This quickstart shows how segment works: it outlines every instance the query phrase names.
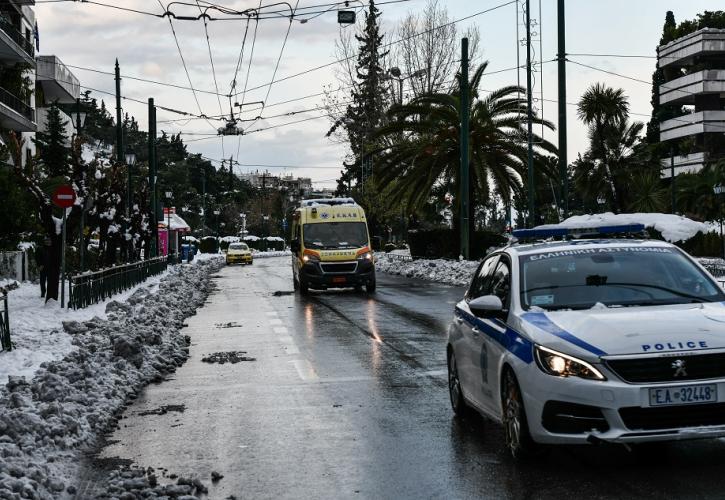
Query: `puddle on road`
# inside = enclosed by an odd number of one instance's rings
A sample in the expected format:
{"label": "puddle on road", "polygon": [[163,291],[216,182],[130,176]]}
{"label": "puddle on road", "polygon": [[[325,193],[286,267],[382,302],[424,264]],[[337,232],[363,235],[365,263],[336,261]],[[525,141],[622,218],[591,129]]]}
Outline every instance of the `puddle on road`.
{"label": "puddle on road", "polygon": [[275,291],[272,295],[276,297],[293,295],[294,293],[294,291]]}
{"label": "puddle on road", "polygon": [[246,351],[232,351],[228,352],[217,352],[202,358],[202,362],[209,363],[216,363],[221,364],[230,363],[234,364],[245,361],[256,361],[256,358],[245,356]]}
{"label": "puddle on road", "polygon": [[158,415],[163,415],[170,412],[176,412],[181,413],[185,412],[186,406],[183,404],[179,405],[165,405],[155,409],[141,412],[138,413],[139,416]]}
{"label": "puddle on road", "polygon": [[215,327],[220,329],[231,328],[235,328],[242,327],[243,325],[239,323],[235,322],[228,322],[226,323],[217,323],[216,322]]}

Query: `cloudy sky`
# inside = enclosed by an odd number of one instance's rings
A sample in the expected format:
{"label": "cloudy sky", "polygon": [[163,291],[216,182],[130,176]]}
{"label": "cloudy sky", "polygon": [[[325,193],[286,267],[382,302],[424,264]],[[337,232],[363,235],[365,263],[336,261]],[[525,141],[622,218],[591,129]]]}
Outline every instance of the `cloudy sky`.
{"label": "cloudy sky", "polygon": [[[247,23],[241,20],[210,22],[207,27],[216,77],[214,81],[203,21],[172,21],[189,75],[188,79],[168,20],[87,3],[37,0],[35,8],[40,34],[40,54],[54,54],[71,67],[83,86],[111,93],[115,86],[111,75],[90,71],[112,72],[115,59],[119,59],[123,76],[122,95],[144,102],[154,96],[157,105],[211,117],[229,113],[229,98],[213,95],[217,88],[220,94],[230,94]],[[263,120],[247,123],[249,135],[242,137],[209,136],[224,122],[195,119],[179,121],[180,115],[158,110],[159,130],[183,133],[189,150],[217,160],[232,156],[243,166],[235,167],[237,173],[259,169],[311,177],[318,187],[333,186],[346,150],[324,137],[330,122],[318,111],[308,111],[321,105],[320,96],[284,103],[289,100],[320,93],[324,86],[337,87],[333,65],[314,71],[309,70],[335,61],[334,43],[341,31],[334,11],[303,23],[279,19],[260,20],[249,74],[251,47],[255,24],[250,22],[243,60],[236,78],[239,92],[249,78],[245,103],[263,100],[269,91]],[[599,81],[624,89],[629,97],[634,119],[647,121],[650,113],[650,85],[632,79],[651,81],[655,51],[667,10],[673,10],[677,21],[694,18],[697,13],[722,7],[721,2],[710,0],[568,0],[566,18],[568,52],[571,60],[634,78],[629,79],[608,74],[571,63],[567,65],[568,102],[575,103],[589,84]],[[453,19],[465,19],[456,24],[460,33],[470,26],[477,26],[482,36],[483,57],[489,61],[489,72],[515,67],[518,46],[515,2],[485,13],[479,12],[504,4],[507,0],[440,0]],[[541,45],[542,72],[537,75],[536,91],[543,91],[543,100],[537,104],[547,119],[557,123],[556,101],[557,83],[556,63],[548,62],[556,56],[556,0],[532,0],[532,16],[538,20]],[[381,6],[386,41],[396,41],[395,27],[408,12],[422,9],[427,0],[408,0]],[[569,106],[569,161],[586,148],[586,130],[576,119],[575,106]],[[164,12],[158,0],[98,0],[104,3],[155,13]],[[515,69],[483,77],[482,89],[493,89],[518,82]],[[122,106],[146,128],[147,106],[126,99]],[[218,4],[240,10],[259,6],[259,0],[217,0]],[[131,76],[189,88],[189,78],[197,92],[133,80]],[[275,79],[286,79],[269,86],[289,26],[290,30]],[[198,15],[198,10],[177,5],[170,8],[178,15]],[[299,8],[330,3],[317,0],[299,0]],[[93,92],[111,108],[116,107],[111,95]],[[242,116],[251,119],[260,112],[251,110]],[[547,136],[556,143],[556,133]],[[271,0],[263,0],[263,5],[275,3]],[[278,116],[308,110],[300,114]],[[643,56],[627,58],[616,55]]]}

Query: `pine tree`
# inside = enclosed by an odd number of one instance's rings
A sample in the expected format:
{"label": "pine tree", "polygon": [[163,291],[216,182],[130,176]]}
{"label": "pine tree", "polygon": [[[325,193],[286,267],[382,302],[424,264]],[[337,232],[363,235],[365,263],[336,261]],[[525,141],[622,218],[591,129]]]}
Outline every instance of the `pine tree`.
{"label": "pine tree", "polygon": [[60,111],[56,104],[52,104],[48,109],[46,131],[38,131],[34,140],[35,145],[38,149],[38,154],[46,175],[52,178],[69,176],[70,155],[69,138],[65,132],[65,128],[69,122],[63,120],[61,116]]}
{"label": "pine tree", "polygon": [[338,182],[338,192],[348,192],[347,186],[354,180],[359,184],[363,183],[366,177],[370,177],[373,164],[372,151],[376,149],[373,139],[374,131],[381,125],[387,106],[386,93],[382,87],[385,72],[382,64],[389,51],[381,51],[383,37],[380,33],[380,11],[375,5],[374,0],[370,0],[368,10],[365,15],[365,26],[362,33],[355,37],[359,44],[356,72],[358,82],[351,92],[352,104],[348,105],[345,115],[336,122],[327,134],[329,136],[339,127],[344,127],[352,152],[349,162],[344,162],[345,170]]}
{"label": "pine tree", "polygon": [[[670,106],[662,106],[659,99],[660,87],[665,81],[664,71],[659,67],[659,63],[657,68],[653,74],[652,79],[651,101],[652,107],[652,117],[647,126],[646,139],[647,143],[654,145],[660,143],[660,123],[665,120],[676,117],[680,114],[677,110]],[[663,27],[663,33],[659,43],[660,46],[672,42],[677,36],[677,28],[674,15],[672,11],[668,11],[666,15],[665,23]]]}

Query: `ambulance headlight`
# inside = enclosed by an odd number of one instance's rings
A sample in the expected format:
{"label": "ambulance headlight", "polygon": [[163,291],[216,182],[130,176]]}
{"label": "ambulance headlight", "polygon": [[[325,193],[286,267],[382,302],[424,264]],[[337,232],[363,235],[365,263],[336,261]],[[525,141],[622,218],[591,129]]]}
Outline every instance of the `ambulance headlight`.
{"label": "ambulance headlight", "polygon": [[304,254],[302,258],[303,262],[305,263],[317,261],[321,261],[318,255],[312,254]]}
{"label": "ambulance headlight", "polygon": [[371,252],[367,252],[357,256],[358,260],[364,260],[371,261],[373,260],[373,256]]}
{"label": "ambulance headlight", "polygon": [[550,375],[561,377],[576,377],[593,380],[606,380],[606,377],[590,363],[545,347],[536,345],[535,348],[535,357],[537,364],[541,370]]}

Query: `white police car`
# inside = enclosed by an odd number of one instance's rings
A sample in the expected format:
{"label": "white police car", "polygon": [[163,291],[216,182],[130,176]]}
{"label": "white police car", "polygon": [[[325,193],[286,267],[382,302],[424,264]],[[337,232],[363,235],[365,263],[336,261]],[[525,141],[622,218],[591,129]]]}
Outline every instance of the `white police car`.
{"label": "white police car", "polygon": [[[530,454],[539,444],[634,443],[725,436],[725,295],[716,281],[694,260],[672,244],[646,239],[618,239],[609,235],[643,231],[641,224],[588,230],[585,238],[511,245],[493,253],[481,263],[463,300],[456,305],[447,348],[450,399],[456,415],[473,409],[503,424],[507,446],[516,458]],[[516,237],[572,236],[573,231],[559,229],[514,231]]]}

